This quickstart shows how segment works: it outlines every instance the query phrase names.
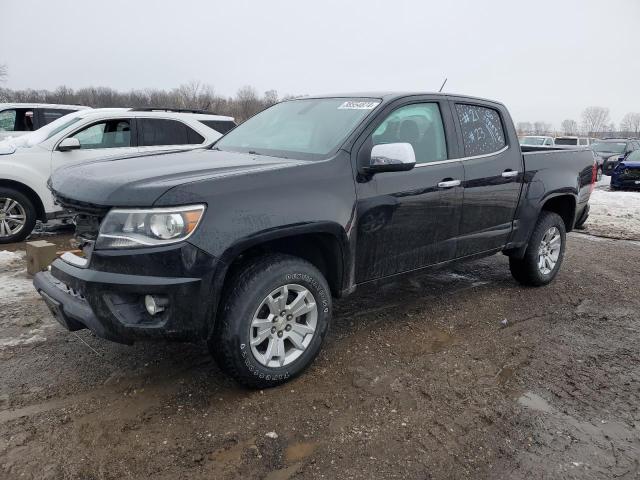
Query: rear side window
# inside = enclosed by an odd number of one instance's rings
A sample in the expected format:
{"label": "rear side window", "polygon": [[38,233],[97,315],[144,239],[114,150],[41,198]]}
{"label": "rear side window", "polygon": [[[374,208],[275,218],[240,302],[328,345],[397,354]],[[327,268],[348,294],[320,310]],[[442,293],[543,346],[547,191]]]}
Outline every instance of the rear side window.
{"label": "rear side window", "polygon": [[586,138],[583,138],[579,139],[579,145],[588,145],[588,140]]}
{"label": "rear side window", "polygon": [[464,144],[465,156],[473,156],[489,154],[499,151],[506,146],[505,134],[499,113],[493,109],[475,105],[461,104],[456,104],[456,110],[461,125]]}
{"label": "rear side window", "polygon": [[578,140],[574,138],[557,138],[555,142],[556,145],[573,146],[577,145],[578,144]]}
{"label": "rear side window", "polygon": [[232,121],[214,120],[200,120],[200,124],[201,123],[215,130],[221,134],[224,134],[236,127],[236,123]]}
{"label": "rear side window", "polygon": [[50,123],[67,114],[72,112],[74,110],[58,109],[40,109],[42,123],[41,127]]}
{"label": "rear side window", "polygon": [[165,119],[149,119],[146,118],[138,120],[140,127],[140,137],[139,146],[146,146],[181,145],[194,144],[200,144],[204,142],[204,138],[199,134],[181,122]]}

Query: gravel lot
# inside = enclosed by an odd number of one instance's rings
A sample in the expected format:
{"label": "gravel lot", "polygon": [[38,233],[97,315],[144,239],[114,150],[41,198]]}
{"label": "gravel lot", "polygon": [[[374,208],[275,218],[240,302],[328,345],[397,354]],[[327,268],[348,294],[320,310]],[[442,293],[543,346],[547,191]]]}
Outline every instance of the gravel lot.
{"label": "gravel lot", "polygon": [[506,258],[500,255],[382,287],[360,291],[335,305],[336,316],[326,346],[311,370],[280,389],[247,391],[223,377],[202,345],[142,343],[129,347],[100,340],[85,330],[74,335],[59,328],[28,283],[20,256],[5,253],[0,278],[0,479],[167,479],[430,478],[640,478],[640,296],[638,292],[639,243],[570,233],[566,261],[555,284],[539,289],[522,288],[510,278]]}

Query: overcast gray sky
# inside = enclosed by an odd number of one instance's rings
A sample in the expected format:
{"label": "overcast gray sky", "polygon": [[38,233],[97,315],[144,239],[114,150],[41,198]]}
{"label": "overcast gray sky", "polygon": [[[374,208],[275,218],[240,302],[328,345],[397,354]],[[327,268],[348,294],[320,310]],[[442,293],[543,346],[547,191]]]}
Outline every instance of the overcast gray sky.
{"label": "overcast gray sky", "polygon": [[640,111],[640,0],[539,0],[528,2],[501,0],[443,0],[439,1],[355,0],[226,0],[222,1],[114,0],[0,0],[0,61],[9,67],[8,88],[52,88],[64,84],[75,88],[97,84],[122,90],[151,87],[170,88],[195,79],[212,85],[219,94],[230,95],[247,83],[262,91],[275,88],[280,94],[307,94],[349,91],[393,90],[437,91],[444,77],[450,78],[444,91],[487,97],[505,102],[517,121],[547,120],[557,127],[564,118],[578,119],[583,108],[590,105],[608,106],[616,124],[628,111]]}

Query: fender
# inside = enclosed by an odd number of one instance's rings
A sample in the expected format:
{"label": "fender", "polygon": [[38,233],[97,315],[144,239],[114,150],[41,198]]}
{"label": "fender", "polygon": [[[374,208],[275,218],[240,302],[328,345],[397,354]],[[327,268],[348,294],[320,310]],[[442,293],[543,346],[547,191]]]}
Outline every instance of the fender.
{"label": "fender", "polygon": [[43,174],[43,169],[36,168],[27,162],[21,164],[18,160],[23,157],[11,155],[4,158],[0,158],[0,181],[7,180],[21,184],[33,190],[38,196],[44,207],[45,213],[51,213],[60,210],[60,207],[56,206],[53,201],[53,197],[47,187],[47,182],[49,175],[49,164],[47,161],[46,174]]}
{"label": "fender", "polygon": [[[573,199],[573,218],[571,221],[571,228],[575,223],[575,219],[578,197],[575,189],[568,187],[549,192],[533,202],[530,197],[524,197],[522,202],[528,206],[523,207],[514,223],[514,227],[511,240],[503,250],[506,255],[518,258],[522,258],[526,250],[530,238],[533,232],[533,226],[535,225],[544,205],[549,201],[555,198],[568,197]],[[519,227],[523,224],[532,226],[526,231]]]}
{"label": "fender", "polygon": [[253,247],[272,241],[305,234],[328,234],[336,239],[340,252],[340,257],[338,261],[339,296],[346,290],[347,276],[350,268],[351,262],[347,233],[337,222],[321,222],[302,223],[285,225],[261,231],[240,239],[227,248],[219,258],[219,263],[213,278],[213,308],[212,317],[215,324],[215,318],[225,280],[230,266],[239,255]]}

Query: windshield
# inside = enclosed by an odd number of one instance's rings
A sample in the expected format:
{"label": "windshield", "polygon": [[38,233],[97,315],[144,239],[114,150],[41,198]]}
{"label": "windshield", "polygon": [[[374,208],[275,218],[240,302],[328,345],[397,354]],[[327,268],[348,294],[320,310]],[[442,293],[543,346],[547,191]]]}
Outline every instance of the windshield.
{"label": "windshield", "polygon": [[610,153],[615,154],[624,153],[626,147],[626,143],[608,142],[599,142],[601,143],[596,143],[592,145],[592,149],[596,152],[601,153]]}
{"label": "windshield", "polygon": [[364,98],[323,98],[321,99],[302,99],[282,102],[271,107],[254,116],[228,133],[214,145],[215,149],[307,160],[317,160],[325,158],[339,147],[356,126],[376,107],[380,104],[380,100]]}
{"label": "windshield", "polygon": [[520,143],[522,145],[543,145],[545,140],[545,138],[535,137],[525,137],[521,138]]}
{"label": "windshield", "polygon": [[628,156],[626,161],[631,162],[640,162],[640,150],[635,150]]}
{"label": "windshield", "polygon": [[35,131],[19,137],[10,139],[11,143],[17,147],[32,147],[50,138],[71,125],[79,121],[81,117],[73,117],[75,112],[63,116]]}
{"label": "windshield", "polygon": [[555,140],[555,144],[558,145],[573,146],[578,145],[578,139],[576,138],[556,138]]}

